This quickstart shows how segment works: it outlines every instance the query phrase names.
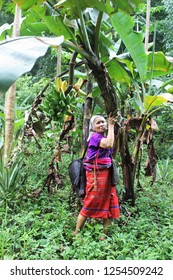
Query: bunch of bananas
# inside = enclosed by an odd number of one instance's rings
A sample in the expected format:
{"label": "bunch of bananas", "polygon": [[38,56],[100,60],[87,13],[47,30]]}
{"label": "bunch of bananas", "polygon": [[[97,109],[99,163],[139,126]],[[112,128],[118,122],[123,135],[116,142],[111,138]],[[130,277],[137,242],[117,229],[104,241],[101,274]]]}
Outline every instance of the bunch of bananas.
{"label": "bunch of bananas", "polygon": [[67,88],[67,82],[62,80],[58,78],[55,82],[50,85],[50,90],[44,98],[44,99],[41,105],[40,104],[40,109],[50,118],[55,121],[58,121],[63,119],[64,115],[71,115],[73,110],[75,109],[76,103],[76,93],[73,89],[66,95],[65,96],[65,92]]}

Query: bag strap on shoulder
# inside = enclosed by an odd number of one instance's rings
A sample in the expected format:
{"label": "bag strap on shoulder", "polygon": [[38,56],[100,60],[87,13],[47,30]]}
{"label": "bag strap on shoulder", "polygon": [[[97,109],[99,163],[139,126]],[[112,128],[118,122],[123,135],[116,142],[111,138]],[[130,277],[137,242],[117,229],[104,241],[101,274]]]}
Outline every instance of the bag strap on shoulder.
{"label": "bag strap on shoulder", "polygon": [[82,159],[84,159],[86,153],[88,148],[88,141],[85,148],[85,149],[82,156]]}

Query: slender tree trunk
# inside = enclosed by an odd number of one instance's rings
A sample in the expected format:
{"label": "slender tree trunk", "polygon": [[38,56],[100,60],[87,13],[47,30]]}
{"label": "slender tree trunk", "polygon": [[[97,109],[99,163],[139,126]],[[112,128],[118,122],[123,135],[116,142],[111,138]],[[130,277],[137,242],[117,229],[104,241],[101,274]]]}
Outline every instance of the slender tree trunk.
{"label": "slender tree trunk", "polygon": [[145,41],[145,51],[148,51],[149,35],[149,31],[150,21],[150,12],[151,0],[147,0],[147,6],[146,21],[146,26]]}
{"label": "slender tree trunk", "polygon": [[90,80],[88,80],[86,84],[86,90],[87,96],[83,109],[83,135],[82,140],[83,138],[82,149],[82,155],[84,151],[87,144],[87,140],[89,133],[89,124],[92,114],[92,97],[91,99],[90,95],[92,92],[92,85]]}
{"label": "slender tree trunk", "polygon": [[[6,94],[5,99],[5,136],[4,155],[4,163],[6,164],[7,160],[7,156],[8,157],[10,153],[14,135],[14,124],[15,108],[15,104],[16,88],[16,84],[14,83],[10,88]],[[20,30],[21,10],[18,6],[17,4],[16,7],[14,21],[14,25],[13,30],[12,37],[16,37],[19,36]]]}

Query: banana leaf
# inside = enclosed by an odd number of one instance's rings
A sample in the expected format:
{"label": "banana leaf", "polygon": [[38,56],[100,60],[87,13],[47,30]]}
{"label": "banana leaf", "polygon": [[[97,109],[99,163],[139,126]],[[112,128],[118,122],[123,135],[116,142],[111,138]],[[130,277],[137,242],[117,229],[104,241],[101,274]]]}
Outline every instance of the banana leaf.
{"label": "banana leaf", "polygon": [[57,47],[64,41],[64,37],[62,36],[57,38],[37,37],[20,37],[14,38],[10,40],[4,41],[0,43],[0,92],[5,93],[16,80],[19,77],[25,73],[30,71],[34,65],[37,59],[45,54],[49,46]]}
{"label": "banana leaf", "polygon": [[120,36],[131,56],[136,66],[136,68],[142,81],[144,81],[146,77],[147,67],[147,63],[148,59],[146,54],[145,52],[142,34],[143,33],[135,32],[133,30],[134,23],[131,17],[126,14],[122,12],[118,12],[112,16],[112,24]]}

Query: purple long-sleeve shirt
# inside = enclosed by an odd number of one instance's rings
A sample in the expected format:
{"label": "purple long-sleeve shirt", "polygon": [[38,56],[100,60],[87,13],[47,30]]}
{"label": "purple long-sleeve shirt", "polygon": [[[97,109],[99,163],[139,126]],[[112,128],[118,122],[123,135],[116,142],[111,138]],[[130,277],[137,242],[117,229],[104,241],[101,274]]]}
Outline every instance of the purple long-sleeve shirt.
{"label": "purple long-sleeve shirt", "polygon": [[[92,134],[88,144],[88,150],[86,158],[88,160],[94,160],[96,157],[97,151],[98,153],[98,158],[109,158],[113,152],[113,149],[111,148],[103,148],[99,147],[101,139],[104,138],[106,138],[103,134],[97,133],[96,132]],[[99,149],[99,153],[98,151]]]}

